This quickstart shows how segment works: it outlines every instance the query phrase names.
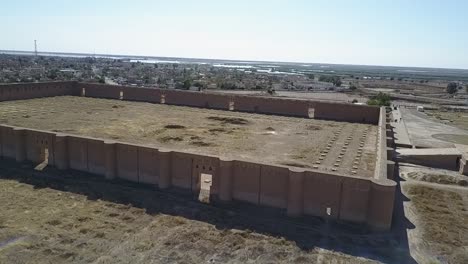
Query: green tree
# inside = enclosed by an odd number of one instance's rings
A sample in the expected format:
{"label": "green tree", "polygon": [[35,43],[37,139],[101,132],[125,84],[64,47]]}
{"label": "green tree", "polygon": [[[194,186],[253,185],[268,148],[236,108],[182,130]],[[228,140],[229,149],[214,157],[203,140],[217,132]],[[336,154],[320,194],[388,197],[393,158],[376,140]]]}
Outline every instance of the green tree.
{"label": "green tree", "polygon": [[333,83],[335,86],[340,87],[342,83],[342,82],[339,77],[333,81]]}
{"label": "green tree", "polygon": [[376,96],[367,101],[368,106],[369,105],[382,106],[390,106],[391,102],[391,99],[389,95],[381,92],[378,92],[380,93]]}
{"label": "green tree", "polygon": [[183,88],[188,90],[191,86],[192,84],[191,80],[187,79],[186,79],[183,84]]}
{"label": "green tree", "polygon": [[55,69],[53,70],[52,70],[48,73],[47,77],[50,79],[54,80],[58,77],[57,70]]}
{"label": "green tree", "polygon": [[332,84],[338,87],[341,86],[342,82],[339,76],[326,75],[322,75],[319,77],[319,81],[324,82],[334,83]]}
{"label": "green tree", "polygon": [[452,94],[456,93],[458,85],[456,85],[458,84],[454,82],[450,82],[447,86],[446,91],[447,93]]}

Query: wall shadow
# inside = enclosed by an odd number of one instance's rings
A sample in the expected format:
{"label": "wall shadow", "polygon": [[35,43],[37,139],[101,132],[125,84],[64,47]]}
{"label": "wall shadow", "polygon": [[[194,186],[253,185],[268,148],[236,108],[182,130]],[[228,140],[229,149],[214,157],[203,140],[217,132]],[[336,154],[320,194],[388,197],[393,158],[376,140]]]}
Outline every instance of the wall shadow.
{"label": "wall shadow", "polygon": [[[409,253],[407,230],[415,227],[404,217],[403,202],[409,200],[401,192],[398,184],[392,230],[385,232],[373,232],[366,227],[343,222],[330,221],[317,217],[304,217],[297,219],[287,218],[283,210],[256,206],[242,203],[232,203],[228,205],[219,203],[209,204],[200,203],[193,194],[176,189],[160,191],[154,186],[128,182],[120,180],[110,181],[106,180],[102,177],[75,171],[68,171],[64,172],[48,166],[42,171],[35,171],[32,164],[20,164],[3,158],[0,162],[0,179],[10,179],[29,184],[37,188],[47,188],[84,195],[90,200],[95,200],[99,199],[115,203],[123,204],[145,209],[147,214],[153,215],[162,214],[178,216],[193,220],[201,221],[214,225],[219,230],[230,229],[249,230],[267,235],[283,237],[287,240],[295,242],[297,246],[303,250],[308,250],[318,247],[388,263],[416,263]],[[395,172],[397,176],[398,170],[396,165]]]}

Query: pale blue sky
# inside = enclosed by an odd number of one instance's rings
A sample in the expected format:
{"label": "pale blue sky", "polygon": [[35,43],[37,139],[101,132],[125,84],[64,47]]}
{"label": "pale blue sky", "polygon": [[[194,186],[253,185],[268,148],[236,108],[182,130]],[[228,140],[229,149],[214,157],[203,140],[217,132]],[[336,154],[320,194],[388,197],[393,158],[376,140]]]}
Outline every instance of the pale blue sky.
{"label": "pale blue sky", "polygon": [[37,38],[39,50],[50,51],[186,57],[250,60],[263,60],[354,64],[468,68],[468,0],[357,0],[353,1],[311,0],[296,1],[214,0],[183,1],[179,0],[154,1],[134,0],[128,1],[50,0],[22,1],[18,0],[0,0],[0,49],[33,50],[33,41]]}

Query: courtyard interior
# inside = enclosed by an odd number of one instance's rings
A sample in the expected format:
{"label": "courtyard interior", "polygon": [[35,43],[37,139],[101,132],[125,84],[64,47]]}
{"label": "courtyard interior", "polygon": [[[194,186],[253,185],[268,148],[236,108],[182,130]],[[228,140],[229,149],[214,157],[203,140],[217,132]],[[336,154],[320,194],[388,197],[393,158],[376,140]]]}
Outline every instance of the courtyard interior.
{"label": "courtyard interior", "polygon": [[67,96],[45,98],[0,102],[0,123],[16,126],[119,141],[185,152],[224,157],[262,163],[315,169],[364,177],[373,177],[376,160],[378,127],[374,125],[269,115],[256,114],[149,103]]}

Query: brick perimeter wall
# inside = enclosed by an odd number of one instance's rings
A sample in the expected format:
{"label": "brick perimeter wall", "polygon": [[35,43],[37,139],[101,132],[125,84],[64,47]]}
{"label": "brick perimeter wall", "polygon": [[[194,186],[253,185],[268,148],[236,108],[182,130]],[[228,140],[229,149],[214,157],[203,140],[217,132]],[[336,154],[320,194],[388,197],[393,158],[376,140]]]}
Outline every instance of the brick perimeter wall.
{"label": "brick perimeter wall", "polygon": [[51,82],[47,83],[29,83],[7,84],[0,84],[0,101],[18,100],[35,98],[56,96],[65,95],[79,95],[79,94],[76,88],[76,82]]}
{"label": "brick perimeter wall", "polygon": [[129,144],[120,142],[108,143],[104,140],[0,125],[0,156],[21,161],[28,160],[36,163],[44,159],[44,150],[49,149],[49,164],[64,169],[72,169],[100,175],[110,179],[116,177],[135,182],[157,185],[161,188],[174,187],[186,190],[195,194],[200,191],[200,173],[212,174],[211,194],[215,199],[227,202],[234,200],[265,206],[285,209],[288,215],[297,216],[304,214],[368,224],[379,229],[389,229],[391,224],[395,183],[387,179],[387,150],[385,109],[373,107],[289,99],[270,98],[155,89],[68,82],[59,83],[44,83],[0,85],[0,100],[13,100],[62,95],[84,95],[89,97],[118,99],[218,109],[304,117],[308,117],[310,108],[313,109],[315,118],[378,124],[379,128],[377,161],[374,179],[347,176],[302,169],[291,169],[287,167],[255,163],[238,160],[222,160],[218,157],[199,155],[190,153],[162,150],[145,146]]}
{"label": "brick perimeter wall", "polygon": [[341,103],[334,103],[305,100],[256,96],[251,96],[190,91],[174,90],[151,88],[143,88],[127,86],[119,86],[100,84],[77,83],[77,90],[81,91],[84,87],[86,91],[86,96],[98,98],[102,98],[119,99],[122,91],[123,100],[157,103],[162,102],[169,105],[175,105],[234,111],[267,114],[302,117],[308,118],[310,109],[314,109],[314,118],[320,119],[363,123],[378,124],[379,118],[379,107]]}
{"label": "brick perimeter wall", "polygon": [[[0,125],[0,146],[2,157],[17,158],[22,146],[27,154],[24,159],[36,163],[40,163],[45,148],[49,149],[49,164],[53,167],[55,163],[64,164],[69,168],[106,177],[108,171],[116,170],[116,177],[134,182],[150,184],[160,187],[160,149],[115,141],[114,169],[104,159],[108,156],[104,140],[15,127]],[[211,196],[216,200],[227,195],[237,201],[289,210],[290,207],[298,205],[291,203],[291,196],[296,194],[296,190],[291,189],[291,170],[287,167],[236,160],[223,162],[232,164],[230,171],[220,169],[220,158],[216,157],[182,152],[169,151],[169,186],[185,190],[196,195],[200,190],[200,173],[212,174]],[[388,230],[388,212],[379,206],[381,197],[389,190],[369,178],[351,177],[316,171],[300,169],[300,173],[303,177],[301,185],[303,189],[299,198],[299,207],[302,214],[369,224],[370,226]],[[24,133],[23,144],[18,141],[17,131]],[[231,176],[231,182],[226,182],[227,174]],[[381,212],[386,213],[382,220]],[[229,188],[220,188],[223,184]],[[59,151],[68,150],[65,154]],[[330,208],[330,214],[326,211]],[[384,188],[383,192],[378,190]]]}

